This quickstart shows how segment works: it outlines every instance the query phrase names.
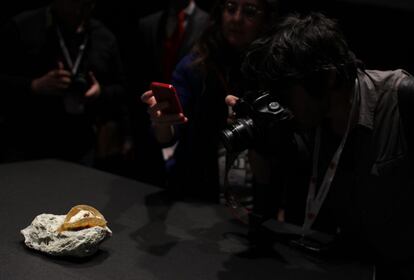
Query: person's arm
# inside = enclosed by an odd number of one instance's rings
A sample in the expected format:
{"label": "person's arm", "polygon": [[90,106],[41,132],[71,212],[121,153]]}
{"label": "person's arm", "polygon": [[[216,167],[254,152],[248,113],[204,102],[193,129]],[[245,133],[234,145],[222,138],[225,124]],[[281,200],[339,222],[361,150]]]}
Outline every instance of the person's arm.
{"label": "person's arm", "polygon": [[71,83],[71,74],[69,71],[65,70],[62,62],[58,62],[57,68],[50,71],[38,78],[32,80],[30,85],[31,93],[39,95],[52,95],[61,94],[63,90],[67,89]]}
{"label": "person's arm", "polygon": [[141,100],[148,105],[148,112],[150,116],[153,128],[154,134],[157,140],[161,144],[167,144],[171,142],[174,137],[174,125],[183,123],[187,122],[187,118],[182,114],[164,114],[160,111],[169,106],[165,102],[161,103],[157,102],[151,90],[150,90],[141,95]]}
{"label": "person's arm", "polygon": [[[0,45],[0,81],[5,93],[12,93],[16,100],[23,98],[28,95],[58,95],[70,85],[71,81],[71,73],[63,68],[63,62],[58,62],[48,70],[37,76],[33,76],[33,66],[36,70],[40,65],[28,65],[27,54],[30,53],[32,57],[38,52],[38,48],[42,46],[45,34],[41,24],[33,27],[33,31],[37,34],[39,38],[32,38],[28,37],[29,32],[27,23],[18,24],[15,20],[10,20],[0,29],[0,37],[4,39]],[[27,43],[26,41],[31,42],[31,44]]]}
{"label": "person's arm", "polygon": [[161,113],[161,109],[165,108],[168,104],[157,103],[153,95],[152,91],[147,91],[142,95],[141,100],[148,105],[148,112],[150,116],[154,133],[159,143],[166,146],[171,145],[179,137],[180,132],[184,127],[188,120],[192,115],[192,105],[191,100],[198,89],[195,85],[200,85],[199,80],[191,67],[193,59],[193,55],[187,55],[178,63],[173,73],[172,82],[177,92],[184,114],[174,114],[166,115]]}

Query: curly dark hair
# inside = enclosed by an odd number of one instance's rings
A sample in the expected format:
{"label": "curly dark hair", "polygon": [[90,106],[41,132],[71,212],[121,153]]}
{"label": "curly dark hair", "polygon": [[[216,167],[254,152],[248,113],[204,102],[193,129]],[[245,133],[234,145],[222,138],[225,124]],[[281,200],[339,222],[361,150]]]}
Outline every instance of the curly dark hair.
{"label": "curly dark hair", "polygon": [[292,14],[286,17],[264,36],[251,44],[242,66],[244,76],[256,81],[263,86],[272,87],[291,82],[298,82],[304,84],[322,85],[326,82],[328,69],[337,71],[337,85],[349,84],[355,80],[357,68],[362,65],[350,50],[344,36],[339,28],[338,23],[322,14],[313,12],[307,15]]}

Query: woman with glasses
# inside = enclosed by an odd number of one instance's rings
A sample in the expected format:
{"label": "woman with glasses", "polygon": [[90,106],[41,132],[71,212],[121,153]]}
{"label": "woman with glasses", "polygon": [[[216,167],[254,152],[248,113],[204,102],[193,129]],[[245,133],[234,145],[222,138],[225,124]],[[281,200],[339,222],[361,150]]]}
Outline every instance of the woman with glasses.
{"label": "woman with glasses", "polygon": [[251,42],[272,26],[277,14],[276,0],[220,0],[212,11],[210,25],[203,33],[190,54],[183,58],[176,68],[173,75],[173,83],[176,88],[185,114],[165,115],[159,111],[165,104],[157,104],[151,90],[146,92],[142,95],[142,101],[148,104],[155,134],[159,142],[165,145],[177,144],[174,154],[167,164],[170,175],[168,184],[171,191],[175,194],[194,197],[207,201],[218,202],[220,190],[219,178],[218,151],[220,144],[219,137],[220,131],[226,126],[229,115],[228,106],[224,103],[225,96],[231,93],[237,95],[242,94],[244,86],[240,71],[240,66],[244,51]]}

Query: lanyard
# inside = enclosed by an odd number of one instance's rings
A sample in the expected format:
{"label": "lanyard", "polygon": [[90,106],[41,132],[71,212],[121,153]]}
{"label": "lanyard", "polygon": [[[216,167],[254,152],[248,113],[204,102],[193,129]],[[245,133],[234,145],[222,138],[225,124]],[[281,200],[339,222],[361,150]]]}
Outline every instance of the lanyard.
{"label": "lanyard", "polygon": [[60,46],[61,48],[66,61],[71,70],[72,75],[76,75],[84,53],[87,41],[88,41],[88,36],[86,35],[83,42],[79,47],[79,49],[74,65],[70,55],[70,54],[64,41],[64,40],[63,36],[59,27],[57,27],[57,32],[59,39]]}
{"label": "lanyard", "polygon": [[317,129],[315,137],[315,142],[313,156],[313,161],[312,174],[309,185],[304,221],[302,229],[302,235],[308,234],[328,193],[335,175],[339,161],[343,151],[350,129],[353,117],[356,111],[357,98],[358,98],[357,90],[359,90],[358,78],[355,81],[355,89],[350,112],[345,133],[338,147],[329,164],[318,192],[316,194],[316,187],[318,171],[318,166],[321,138],[321,129],[320,125]]}

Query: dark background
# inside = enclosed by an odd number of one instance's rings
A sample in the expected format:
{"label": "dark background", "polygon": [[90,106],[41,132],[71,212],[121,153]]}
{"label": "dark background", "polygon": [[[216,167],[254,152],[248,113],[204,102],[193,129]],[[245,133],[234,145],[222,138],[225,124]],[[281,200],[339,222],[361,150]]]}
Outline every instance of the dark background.
{"label": "dark background", "polygon": [[[321,11],[330,16],[337,18],[352,48],[357,55],[365,64],[367,69],[373,69],[390,70],[398,68],[403,68],[414,74],[414,44],[410,38],[413,33],[414,21],[414,1],[410,0],[316,0],[312,1],[300,0],[281,0],[283,13],[291,11],[306,11],[310,10]],[[160,9],[166,1],[162,0],[140,1],[128,1],[124,0],[110,1],[98,0],[94,16],[99,19],[114,32],[118,39],[122,49],[126,49],[130,45],[139,44],[139,39],[134,36],[138,19],[143,16]],[[16,0],[3,5],[0,14],[0,23],[3,23],[12,16],[22,11],[44,5],[50,2],[46,0]],[[213,0],[195,0],[205,10],[210,10]]]}

